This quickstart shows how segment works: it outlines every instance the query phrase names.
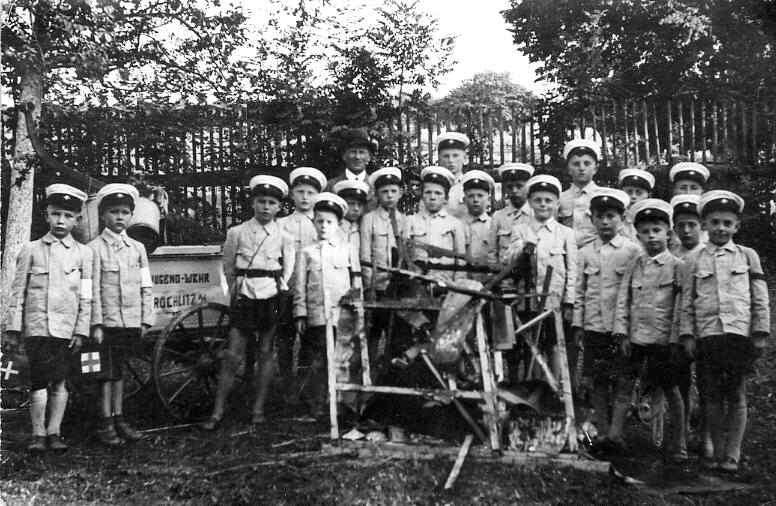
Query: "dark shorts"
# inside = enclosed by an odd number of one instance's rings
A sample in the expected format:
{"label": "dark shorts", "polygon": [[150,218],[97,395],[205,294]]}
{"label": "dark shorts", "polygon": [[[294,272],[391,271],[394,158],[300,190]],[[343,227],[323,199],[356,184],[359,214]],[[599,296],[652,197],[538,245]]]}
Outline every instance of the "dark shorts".
{"label": "dark shorts", "polygon": [[101,370],[97,377],[98,381],[114,381],[122,379],[124,364],[127,358],[137,353],[140,345],[140,330],[136,328],[103,328],[103,342],[100,348]]}
{"label": "dark shorts", "polygon": [[597,379],[613,379],[616,377],[615,370],[618,355],[619,345],[614,337],[609,333],[603,333],[588,331],[584,331],[583,375],[589,377]]}
{"label": "dark shorts", "polygon": [[68,375],[70,362],[73,356],[72,350],[69,348],[70,340],[46,336],[29,336],[24,339],[24,346],[29,362],[31,390],[37,390],[45,388],[51,383],[56,383],[66,379]]}
{"label": "dark shorts", "polygon": [[280,315],[279,296],[275,296],[268,299],[251,299],[244,297],[240,297],[231,304],[230,311],[230,325],[234,328],[249,332],[270,330],[278,324]]}
{"label": "dark shorts", "polygon": [[670,347],[666,345],[641,345],[631,343],[631,357],[620,356],[620,363],[619,372],[622,376],[631,378],[644,377],[649,384],[660,386],[665,392],[669,391],[679,384],[679,366],[671,361]]}
{"label": "dark shorts", "polygon": [[727,375],[737,376],[751,374],[753,370],[753,366],[756,355],[751,339],[743,336],[732,334],[725,334],[705,337],[697,340],[697,366],[699,374],[703,373],[716,376]]}

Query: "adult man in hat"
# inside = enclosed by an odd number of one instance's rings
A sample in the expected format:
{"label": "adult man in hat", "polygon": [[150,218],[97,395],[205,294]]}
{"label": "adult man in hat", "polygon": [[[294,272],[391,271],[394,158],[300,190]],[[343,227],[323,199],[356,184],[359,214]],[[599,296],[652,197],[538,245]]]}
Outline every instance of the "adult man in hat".
{"label": "adult man in hat", "polygon": [[355,180],[363,182],[368,182],[366,169],[371,161],[376,146],[364,128],[353,128],[345,131],[342,136],[341,153],[341,157],[345,167],[339,174],[329,180],[326,191],[333,192],[334,185],[343,180]]}

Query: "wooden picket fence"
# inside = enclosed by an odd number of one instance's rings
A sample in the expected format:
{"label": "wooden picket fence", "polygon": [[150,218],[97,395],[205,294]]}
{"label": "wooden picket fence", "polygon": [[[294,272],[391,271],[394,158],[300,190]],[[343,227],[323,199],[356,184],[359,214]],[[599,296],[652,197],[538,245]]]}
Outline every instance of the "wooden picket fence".
{"label": "wooden picket fence", "polygon": [[[495,110],[472,108],[446,109],[432,106],[423,111],[410,111],[372,126],[380,146],[374,165],[424,166],[436,163],[436,140],[446,131],[461,131],[471,137],[470,166],[488,170],[510,161],[530,163],[540,170],[563,175],[560,153],[563,143],[571,137],[592,137],[601,143],[603,154],[601,177],[610,178],[623,167],[641,166],[660,173],[677,160],[693,160],[738,171],[773,164],[776,157],[776,102],[710,99],[687,95],[665,100],[598,101],[578,107],[578,112],[559,118],[549,117],[539,104]],[[183,110],[159,110],[155,108],[81,110],[44,109],[40,132],[49,152],[69,166],[105,181],[125,181],[133,177],[168,188],[174,203],[193,209],[205,224],[221,232],[241,217],[245,183],[257,172],[286,176],[291,169],[302,164],[318,166],[331,176],[338,172],[341,161],[327,134],[314,121],[282,120],[268,116],[259,103],[226,108],[194,107]],[[3,128],[6,150],[13,145],[13,110],[3,112]]]}

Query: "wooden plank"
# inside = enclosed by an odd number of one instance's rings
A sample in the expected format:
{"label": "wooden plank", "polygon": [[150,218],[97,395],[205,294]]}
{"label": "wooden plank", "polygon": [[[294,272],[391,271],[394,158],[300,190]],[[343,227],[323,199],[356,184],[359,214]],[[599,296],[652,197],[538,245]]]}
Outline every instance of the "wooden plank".
{"label": "wooden plank", "polygon": [[644,133],[645,156],[646,166],[650,165],[651,156],[650,155],[650,139],[649,130],[648,113],[648,109],[646,100],[642,100],[643,129]]}
{"label": "wooden plank", "polygon": [[678,100],[678,107],[679,129],[679,149],[680,155],[684,155],[686,151],[685,146],[684,125],[683,102],[680,97]]}
{"label": "wooden plank", "polygon": [[433,116],[430,116],[427,125],[427,143],[428,161],[429,165],[434,165],[434,156],[433,133],[435,125],[433,120]]}
{"label": "wooden plank", "polygon": [[424,163],[422,159],[423,153],[422,144],[422,131],[421,127],[423,123],[419,113],[416,113],[415,118],[416,135],[415,138],[417,144],[418,160],[418,164],[422,166]]}
{"label": "wooden plank", "polygon": [[457,456],[453,467],[448,477],[444,486],[444,490],[451,490],[460,473],[462,466],[471,446],[473,439],[473,435],[467,434]]}
{"label": "wooden plank", "polygon": [[691,161],[695,161],[696,156],[697,146],[695,118],[695,97],[690,97],[690,159]]}
{"label": "wooden plank", "polygon": [[[607,143],[607,138],[608,134],[607,127],[606,102],[602,102],[600,105],[601,109],[601,139],[603,158],[604,164],[608,167],[610,166],[609,159],[609,146]],[[615,155],[614,146],[614,138],[612,141],[612,154]]]}
{"label": "wooden plank", "polygon": [[714,162],[718,162],[719,152],[718,133],[719,129],[718,116],[718,104],[715,100],[712,104],[712,159]]}
{"label": "wooden plank", "polygon": [[534,109],[533,104],[531,104],[530,113],[530,145],[531,161],[531,165],[536,165],[535,148],[535,132]]}
{"label": "wooden plank", "polygon": [[559,373],[561,381],[561,400],[564,404],[568,434],[568,449],[574,453],[577,449],[577,444],[575,416],[571,380],[567,356],[562,318],[560,313],[557,309],[553,314],[553,319],[555,327],[556,345],[558,357],[557,363],[560,369]]}
{"label": "wooden plank", "polygon": [[499,450],[501,446],[499,419],[498,405],[496,395],[496,386],[490,358],[490,349],[486,340],[486,333],[483,321],[482,314],[478,313],[475,319],[475,335],[478,349],[482,378],[485,403],[484,411],[485,413],[485,422],[488,427],[491,447],[494,450]]}
{"label": "wooden plank", "polygon": [[517,140],[517,131],[518,127],[517,116],[517,108],[513,104],[510,110],[511,114],[511,139],[512,143],[511,150],[511,161],[516,163],[517,159],[517,153],[518,149]]}
{"label": "wooden plank", "polygon": [[505,127],[503,110],[499,110],[499,165],[505,164],[505,144],[504,133]]}
{"label": "wooden plank", "polygon": [[672,102],[669,98],[667,101],[667,121],[668,149],[667,147],[668,152],[667,161],[670,166],[673,162],[673,123],[672,112],[673,106]]}
{"label": "wooden plank", "polygon": [[748,149],[747,136],[748,127],[747,129],[747,116],[745,107],[743,101],[739,100],[738,103],[738,110],[741,120],[741,131],[738,144],[740,147],[739,155],[742,160],[749,160],[747,153]]}
{"label": "wooden plank", "polygon": [[707,146],[706,137],[706,101],[702,99],[701,106],[701,124],[700,122],[701,130],[702,153],[701,158],[703,163],[707,163],[706,144]]}
{"label": "wooden plank", "polygon": [[723,162],[729,158],[729,146],[730,148],[729,140],[728,117],[728,102],[723,102],[722,107],[722,117],[723,139]]}
{"label": "wooden plank", "polygon": [[657,100],[653,104],[653,123],[655,144],[656,156],[656,167],[660,166],[662,158],[662,154],[660,142],[660,138],[658,118],[658,109]]}
{"label": "wooden plank", "polygon": [[625,168],[629,167],[629,156],[630,146],[628,124],[628,112],[627,103],[623,100],[621,103],[622,107],[621,107],[623,115],[623,121],[624,143],[623,149],[624,163]]}
{"label": "wooden plank", "polygon": [[752,121],[751,136],[752,140],[751,144],[752,152],[752,163],[757,164],[759,158],[758,153],[757,125],[757,104],[752,103]]}
{"label": "wooden plank", "polygon": [[340,382],[335,384],[338,391],[350,391],[371,393],[400,395],[424,397],[432,398],[437,397],[444,397],[457,398],[481,401],[484,399],[483,393],[478,391],[458,390],[453,392],[449,390],[441,390],[422,388],[399,387],[380,385],[362,385],[355,383],[344,383]]}
{"label": "wooden plank", "polygon": [[632,112],[633,132],[633,136],[634,164],[636,165],[640,164],[639,144],[638,121],[638,117],[636,101],[634,100],[632,103]]}

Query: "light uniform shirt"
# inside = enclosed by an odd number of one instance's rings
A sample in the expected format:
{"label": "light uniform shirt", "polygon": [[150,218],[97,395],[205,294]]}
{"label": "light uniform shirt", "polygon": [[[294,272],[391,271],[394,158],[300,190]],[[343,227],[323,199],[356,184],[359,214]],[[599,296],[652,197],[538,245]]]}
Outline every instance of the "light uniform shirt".
{"label": "light uniform shirt", "polygon": [[360,226],[359,221],[350,221],[346,219],[342,219],[340,222],[340,226],[341,238],[355,251],[360,252]]}
{"label": "light uniform shirt", "polygon": [[147,254],[143,244],[132,239],[124,232],[117,234],[105,228],[99,236],[88,244],[93,252],[93,302],[91,318],[91,326],[101,325],[112,328],[138,328],[142,325],[152,326],[154,322],[152,284]]}
{"label": "light uniform shirt", "polygon": [[293,312],[294,317],[306,317],[308,326],[325,326],[328,319],[336,326],[339,319],[339,300],[351,289],[351,273],[356,274],[360,272],[358,253],[339,236],[329,240],[321,240],[304,248],[299,254],[296,267]]}
{"label": "light uniform shirt", "polygon": [[295,252],[294,239],[282,230],[278,222],[274,221],[263,225],[253,218],[228,230],[223,249],[223,262],[225,274],[231,293],[254,299],[268,299],[278,294],[278,279],[271,277],[252,277],[238,276],[236,270],[241,269],[258,269],[270,271],[281,271],[279,277],[284,289],[288,287],[294,270]]}
{"label": "light uniform shirt", "polygon": [[491,265],[495,264],[495,254],[493,246],[491,233],[492,219],[486,212],[478,216],[474,216],[468,213],[462,220],[465,226],[466,238],[466,251],[467,255],[479,263]]}
{"label": "light uniform shirt", "polygon": [[[397,248],[396,238],[389,213],[385,208],[379,207],[363,216],[360,228],[361,237],[360,244],[360,258],[363,263],[370,263],[381,266],[391,266],[392,250]],[[373,269],[363,264],[362,269],[364,284],[367,288],[373,288],[377,290],[385,290],[390,279],[390,273],[379,270],[374,271],[374,285],[372,287]],[[399,238],[405,235],[407,217],[398,211],[395,212]]]}
{"label": "light uniform shirt", "polygon": [[633,214],[630,208],[625,211],[623,217],[622,226],[620,232],[623,236],[634,241],[635,242],[640,245],[636,229],[634,223],[634,218]]}
{"label": "light uniform shirt", "polygon": [[560,194],[558,216],[560,221],[564,223],[570,220],[569,226],[575,230],[577,246],[581,247],[593,241],[597,236],[596,230],[592,222],[589,207],[591,197],[597,191],[599,187],[596,183],[592,181],[584,187],[580,188],[574,185]]}
{"label": "light uniform shirt", "polygon": [[[458,254],[464,255],[466,251],[466,234],[463,223],[452,215],[447,209],[443,208],[435,214],[431,214],[424,210],[420,210],[417,214],[407,217],[406,238],[453,251]],[[444,265],[460,264],[464,262],[448,257],[430,256],[427,251],[421,248],[415,248],[414,255],[415,260]],[[431,269],[428,274],[443,281],[451,281],[465,278],[467,274],[463,271],[448,271]]]}
{"label": "light uniform shirt", "polygon": [[[308,213],[304,213],[299,211],[295,211],[289,215],[276,220],[282,231],[290,236],[294,241],[294,250],[297,255],[305,247],[317,241],[317,232],[313,220],[314,214],[312,210]],[[295,286],[293,274],[289,283],[289,288],[293,290]]]}
{"label": "light uniform shirt", "polygon": [[613,333],[628,335],[631,342],[641,345],[648,345],[652,344],[665,345],[678,342],[678,330],[680,299],[680,284],[684,263],[667,250],[653,257],[643,253],[637,258],[623,278],[617,299],[614,327]]}
{"label": "light uniform shirt", "polygon": [[520,209],[516,209],[509,201],[506,206],[494,213],[491,222],[491,241],[496,261],[499,266],[505,267],[510,260],[508,253],[510,247],[512,243],[512,234],[515,226],[526,223],[530,223],[533,218],[533,211],[526,202]]}
{"label": "light uniform shirt", "polygon": [[599,237],[579,251],[578,273],[573,321],[573,326],[600,333],[611,333],[613,329],[618,291],[624,274],[630,265],[641,252],[641,247],[628,238],[619,234],[605,244]]}
{"label": "light uniform shirt", "polygon": [[576,298],[575,294],[577,273],[577,249],[574,231],[569,228],[558,223],[553,217],[542,224],[534,219],[530,222],[516,225],[513,232],[513,242],[509,251],[510,260],[516,258],[523,250],[526,244],[531,243],[536,245],[536,257],[537,273],[536,288],[539,292],[543,286],[547,267],[552,265],[553,269],[546,305],[546,309],[555,309],[560,308],[561,304],[574,304]]}
{"label": "light uniform shirt", "polygon": [[768,291],[759,257],[755,251],[731,241],[721,247],[710,243],[687,258],[687,273],[682,293],[681,335],[693,335],[699,338],[730,333],[748,337],[757,332],[770,333],[770,316]]}
{"label": "light uniform shirt", "polygon": [[70,340],[74,335],[89,336],[92,300],[92,272],[93,254],[90,248],[77,242],[69,235],[60,240],[49,232],[42,238],[24,245],[17,256],[15,277],[12,284],[8,308],[7,331],[23,332],[24,336],[46,336]]}

